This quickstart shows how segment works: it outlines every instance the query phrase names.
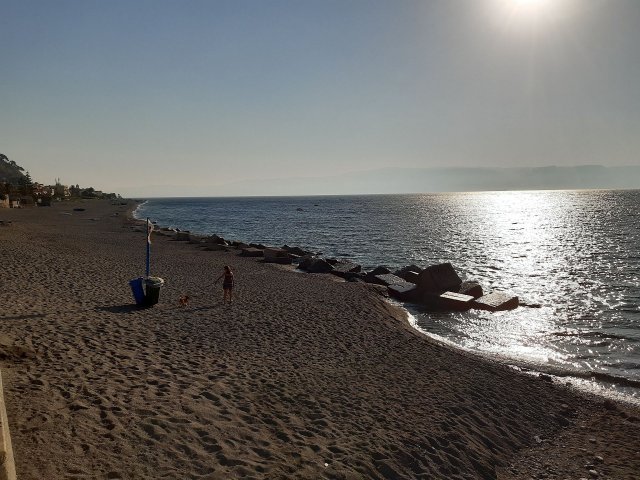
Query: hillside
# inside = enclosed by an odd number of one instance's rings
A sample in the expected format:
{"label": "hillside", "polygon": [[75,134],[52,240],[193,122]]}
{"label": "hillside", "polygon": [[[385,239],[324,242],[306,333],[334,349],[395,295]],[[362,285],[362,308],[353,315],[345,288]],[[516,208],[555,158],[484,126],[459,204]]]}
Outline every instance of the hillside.
{"label": "hillside", "polygon": [[26,178],[24,173],[24,169],[15,163],[15,161],[9,159],[6,155],[0,153],[0,182],[5,183],[17,184]]}

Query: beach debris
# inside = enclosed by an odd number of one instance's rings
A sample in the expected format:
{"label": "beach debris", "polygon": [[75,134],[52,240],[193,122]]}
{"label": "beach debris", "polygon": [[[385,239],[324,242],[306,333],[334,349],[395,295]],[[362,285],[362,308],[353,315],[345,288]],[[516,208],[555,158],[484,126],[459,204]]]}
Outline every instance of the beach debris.
{"label": "beach debris", "polygon": [[491,311],[493,312],[498,311],[510,310],[518,307],[519,303],[518,297],[504,292],[494,291],[475,300],[473,304],[473,308]]}

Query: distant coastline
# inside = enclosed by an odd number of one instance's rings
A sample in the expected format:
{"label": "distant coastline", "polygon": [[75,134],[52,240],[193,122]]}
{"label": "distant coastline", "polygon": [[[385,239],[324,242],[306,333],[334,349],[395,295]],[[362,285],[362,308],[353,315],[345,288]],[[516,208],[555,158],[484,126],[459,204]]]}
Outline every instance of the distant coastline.
{"label": "distant coastline", "polygon": [[387,168],[358,171],[337,175],[321,175],[313,177],[281,177],[250,179],[222,184],[200,185],[153,185],[134,187],[118,187],[117,191],[129,197],[197,197],[220,196],[284,196],[428,193],[527,190],[622,189],[640,189],[640,166],[625,166],[607,167],[599,165],[583,165],[567,167],[555,166],[531,167],[485,167]]}

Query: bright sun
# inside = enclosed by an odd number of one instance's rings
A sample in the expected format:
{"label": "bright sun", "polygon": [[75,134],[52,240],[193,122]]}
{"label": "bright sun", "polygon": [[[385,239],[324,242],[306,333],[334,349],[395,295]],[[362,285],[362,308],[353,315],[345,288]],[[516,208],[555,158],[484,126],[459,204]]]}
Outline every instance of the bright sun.
{"label": "bright sun", "polygon": [[552,0],[512,0],[513,6],[514,9],[518,10],[523,14],[535,14],[550,8],[553,2]]}
{"label": "bright sun", "polygon": [[569,0],[492,0],[497,18],[514,27],[524,24],[539,25],[556,20],[566,8]]}

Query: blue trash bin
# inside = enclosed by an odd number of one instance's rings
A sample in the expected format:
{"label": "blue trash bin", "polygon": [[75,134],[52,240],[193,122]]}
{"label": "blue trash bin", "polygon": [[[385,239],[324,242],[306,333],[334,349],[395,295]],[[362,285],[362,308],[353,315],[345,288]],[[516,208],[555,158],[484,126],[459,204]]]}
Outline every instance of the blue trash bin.
{"label": "blue trash bin", "polygon": [[145,294],[143,284],[143,277],[141,277],[128,281],[131,288],[135,301],[137,305],[145,305]]}

